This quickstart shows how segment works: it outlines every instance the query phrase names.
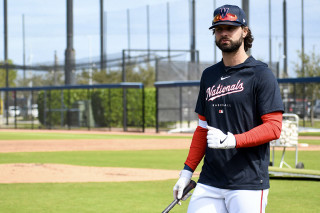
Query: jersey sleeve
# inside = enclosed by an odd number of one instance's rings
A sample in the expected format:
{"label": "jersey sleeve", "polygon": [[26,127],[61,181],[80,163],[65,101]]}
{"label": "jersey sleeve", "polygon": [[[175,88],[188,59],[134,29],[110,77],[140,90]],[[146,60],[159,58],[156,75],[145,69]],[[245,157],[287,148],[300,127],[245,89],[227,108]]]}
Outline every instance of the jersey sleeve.
{"label": "jersey sleeve", "polygon": [[205,117],[205,98],[206,96],[204,82],[204,75],[206,71],[204,71],[201,77],[200,82],[200,87],[197,101],[195,111],[197,113],[200,115],[204,115]]}
{"label": "jersey sleeve", "polygon": [[283,112],[284,110],[283,104],[282,100],[278,83],[274,75],[270,69],[266,67],[262,67],[256,71],[256,79],[257,77],[256,84],[256,89],[255,93],[257,101],[257,110],[259,114],[260,117],[265,114],[272,112],[279,111]]}

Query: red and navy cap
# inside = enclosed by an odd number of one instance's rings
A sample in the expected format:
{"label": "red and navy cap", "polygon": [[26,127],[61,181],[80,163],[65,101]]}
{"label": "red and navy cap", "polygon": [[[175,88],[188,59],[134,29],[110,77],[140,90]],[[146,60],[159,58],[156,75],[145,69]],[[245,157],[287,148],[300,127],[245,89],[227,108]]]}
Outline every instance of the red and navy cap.
{"label": "red and navy cap", "polygon": [[247,26],[247,21],[245,12],[242,9],[235,5],[224,5],[222,6],[217,8],[214,12],[213,18],[212,25],[209,29],[211,29],[218,25],[224,25],[243,26]]}

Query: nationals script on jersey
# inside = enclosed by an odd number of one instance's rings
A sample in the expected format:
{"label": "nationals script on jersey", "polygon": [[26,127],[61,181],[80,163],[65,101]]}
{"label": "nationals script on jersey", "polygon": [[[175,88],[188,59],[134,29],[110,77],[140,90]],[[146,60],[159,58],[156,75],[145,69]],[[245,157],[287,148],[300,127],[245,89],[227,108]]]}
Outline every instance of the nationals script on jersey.
{"label": "nationals script on jersey", "polygon": [[[265,114],[277,111],[283,111],[283,105],[278,84],[275,77],[266,64],[254,59],[253,57],[249,57],[244,63],[231,67],[224,66],[223,61],[205,69],[202,75],[200,83],[200,89],[195,111],[200,115],[205,116],[208,125],[219,129],[225,133],[230,132],[234,134],[240,134],[248,131],[262,123],[261,116]],[[269,188],[269,177],[268,170],[270,150],[268,143],[257,146],[248,148],[226,149],[226,150],[206,148],[204,163],[198,182],[220,188],[231,189],[249,189],[256,190]]]}
{"label": "nationals script on jersey", "polygon": [[[243,85],[243,84],[240,79],[236,84],[228,85],[225,86],[220,84],[216,87],[214,84],[213,86],[208,88],[206,91],[207,97],[206,95],[206,100],[211,101],[212,101],[217,98],[223,96],[234,93],[240,92],[244,90]],[[226,79],[226,77],[224,78],[221,77],[222,80]],[[227,76],[230,77],[232,76]]]}

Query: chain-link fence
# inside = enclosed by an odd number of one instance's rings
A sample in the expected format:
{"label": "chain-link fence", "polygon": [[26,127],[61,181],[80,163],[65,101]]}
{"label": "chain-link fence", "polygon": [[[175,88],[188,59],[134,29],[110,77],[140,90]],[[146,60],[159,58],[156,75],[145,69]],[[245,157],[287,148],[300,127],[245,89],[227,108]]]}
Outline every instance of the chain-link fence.
{"label": "chain-link fence", "polygon": [[[0,88],[1,94],[1,109],[0,128],[6,128],[48,129],[96,129],[111,130],[113,129],[127,131],[144,131],[145,126],[144,95],[144,85],[141,83],[122,83],[118,84],[83,85],[71,86],[37,87],[27,88],[29,87],[10,88]],[[8,104],[8,112],[4,105]]]}
{"label": "chain-link fence", "polygon": [[[167,82],[169,81],[157,82],[155,83],[157,94],[157,115],[156,128],[157,132],[162,131],[193,131],[198,123],[198,115],[194,112],[200,84],[199,80],[195,80],[193,81],[175,81]],[[284,105],[285,113],[290,113],[297,114],[300,118],[301,123],[299,126],[305,127],[306,125],[320,128],[320,77],[311,77],[309,78],[283,79],[278,79],[280,89]]]}

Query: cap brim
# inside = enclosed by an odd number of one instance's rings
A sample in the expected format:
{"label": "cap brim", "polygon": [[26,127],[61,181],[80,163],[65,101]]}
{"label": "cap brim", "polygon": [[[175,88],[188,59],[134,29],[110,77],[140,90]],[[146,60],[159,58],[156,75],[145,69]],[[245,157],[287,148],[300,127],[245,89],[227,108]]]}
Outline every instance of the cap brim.
{"label": "cap brim", "polygon": [[234,22],[224,21],[220,21],[218,22],[217,22],[210,27],[208,28],[211,29],[219,25],[226,25],[239,26],[244,25],[238,22]]}

